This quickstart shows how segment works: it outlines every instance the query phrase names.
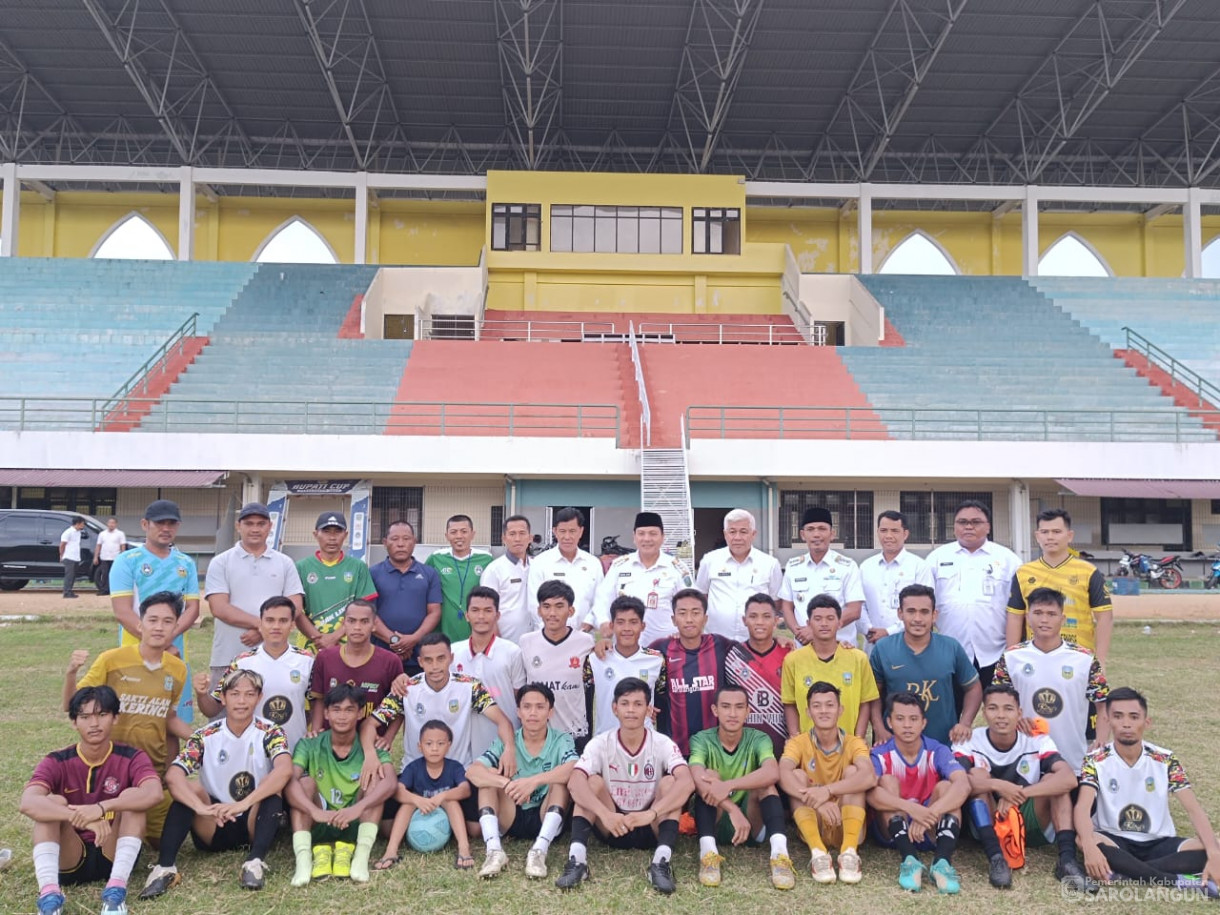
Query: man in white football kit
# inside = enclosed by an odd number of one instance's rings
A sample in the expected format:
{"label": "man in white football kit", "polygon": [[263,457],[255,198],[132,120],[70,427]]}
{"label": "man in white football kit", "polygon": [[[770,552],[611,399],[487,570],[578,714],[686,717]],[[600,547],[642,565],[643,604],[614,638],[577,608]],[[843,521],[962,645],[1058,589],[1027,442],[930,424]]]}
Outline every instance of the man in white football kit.
{"label": "man in white football kit", "polygon": [[572,588],[561,580],[543,582],[537,593],[542,629],[525,635],[522,639],[521,649],[527,676],[531,681],[544,683],[554,692],[555,702],[551,723],[554,728],[572,736],[578,752],[582,750],[590,734],[584,694],[583,672],[585,661],[594,648],[594,638],[587,632],[574,629],[569,623],[574,612]]}
{"label": "man in white football kit", "polygon": [[[503,555],[493,560],[481,573],[479,584],[497,591],[499,598],[499,635],[512,643],[519,643],[521,636],[538,628],[538,617],[533,611],[529,597],[529,575],[532,562],[528,554],[531,537],[530,521],[524,515],[512,515],[503,522],[502,539],[505,550]],[[506,705],[514,705],[510,700]]]}
{"label": "man in white football kit", "polygon": [[[613,712],[614,688],[623,679],[634,677],[646,682],[654,692],[653,703],[656,707],[655,693],[667,687],[666,662],[664,656],[658,651],[640,646],[639,639],[644,627],[645,607],[637,597],[621,596],[612,601],[610,612],[613,635],[612,644],[600,656],[598,651],[591,652],[585,659],[583,676],[586,710],[591,734],[595,736],[618,727],[619,723]],[[654,727],[651,717],[646,720],[646,727]]]}
{"label": "man in white football kit", "polygon": [[778,595],[779,608],[788,626],[801,644],[808,644],[813,637],[808,625],[807,607],[810,599],[819,594],[829,594],[837,600],[842,609],[841,624],[837,637],[839,641],[853,644],[857,642],[857,622],[861,616],[864,599],[859,568],[854,561],[830,548],[835,536],[832,514],[826,508],[809,508],[803,513],[800,537],[808,548],[807,554],[790,559],[786,565]]}
{"label": "man in white football kit", "polygon": [[882,551],[862,561],[859,566],[865,603],[858,626],[865,634],[865,650],[871,652],[871,646],[883,637],[901,632],[903,627],[899,616],[899,594],[903,588],[912,583],[933,586],[934,582],[930,569],[925,560],[906,550],[905,545],[909,535],[907,519],[900,511],[882,511],[878,517],[876,536]]}
{"label": "man in white football kit", "polygon": [[594,623],[605,635],[609,635],[609,607],[616,596],[625,595],[639,598],[646,607],[645,628],[640,642],[649,646],[656,640],[677,634],[672,618],[672,598],[679,591],[693,586],[693,578],[685,563],[673,556],[661,552],[664,539],[663,522],[659,514],[641,511],[635,518],[634,538],[637,551],[617,558],[611,565],[597,591],[594,608]]}
{"label": "man in white football kit", "polygon": [[567,865],[555,885],[562,890],[572,889],[589,878],[587,843],[595,828],[599,838],[612,848],[655,849],[647,874],[651,884],[664,895],[676,891],[670,861],[678,833],[678,816],[693,792],[693,783],[688,765],[672,740],[645,726],[651,703],[651,692],[647,684],[633,677],[616,683],[614,709],[621,726],[591,739],[572,773],[569,788],[573,800],[572,837]]}
{"label": "man in white football kit", "polygon": [[537,613],[537,590],[545,581],[560,580],[572,587],[575,595],[575,613],[572,624],[580,628],[593,629],[592,615],[596,592],[604,577],[601,560],[578,547],[585,532],[585,516],[575,507],[565,507],[554,514],[552,530],[556,545],[533,558],[530,563],[527,595],[531,611]]}
{"label": "man in white football kit", "polygon": [[[1074,813],[1087,873],[1095,879],[1127,878],[1151,883],[1195,887],[1214,897],[1220,877],[1220,844],[1174,752],[1142,740],[1149,721],[1146,698],[1132,688],[1112,689],[1106,706],[1114,741],[1087,755],[1081,772],[1079,793]],[[1197,833],[1197,838],[1178,837],[1168,805],[1170,793],[1180,801]],[[1201,875],[1201,881],[1181,875]]]}
{"label": "man in white football kit", "polygon": [[[500,618],[499,596],[495,590],[481,585],[471,590],[466,601],[466,619],[471,628],[471,637],[452,645],[453,660],[451,666],[451,673],[475,678],[480,681],[515,729],[519,725],[516,712],[516,691],[527,682],[521,649],[516,643],[496,634]],[[480,716],[475,720],[473,743],[477,746],[489,746],[497,736],[496,725],[488,718]]]}
{"label": "man in white football kit", "polygon": [[725,516],[723,530],[727,546],[705,554],[696,573],[695,587],[707,594],[709,604],[707,632],[720,635],[742,643],[750,637],[743,618],[746,601],[757,592],[773,597],[777,596],[782,580],[782,572],[778,560],[753,546],[757,531],[755,517],[744,509],[734,509]]}

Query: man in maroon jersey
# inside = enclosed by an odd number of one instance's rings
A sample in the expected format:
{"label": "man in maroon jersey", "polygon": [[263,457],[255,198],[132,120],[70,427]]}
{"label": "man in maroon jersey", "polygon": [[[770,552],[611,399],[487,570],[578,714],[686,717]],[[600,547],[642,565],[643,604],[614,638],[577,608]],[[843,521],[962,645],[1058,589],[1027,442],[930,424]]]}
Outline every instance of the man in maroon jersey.
{"label": "man in maroon jersey", "polygon": [[378,707],[388,693],[395,679],[403,674],[402,661],[391,651],[374,645],[371,640],[376,620],[376,607],[370,602],[359,598],[349,603],[345,610],[343,626],[347,643],[320,650],[312,668],[310,688],[311,708],[309,735],[316,735],[326,729],[322,699],[332,687],[342,684],[354,685],[365,692],[365,703],[361,710],[361,719]]}
{"label": "man in maroon jersey", "polygon": [[726,659],[726,670],[729,680],[746,689],[749,700],[749,712],[745,724],[766,734],[773,742],[776,759],[782,757],[784,746],[789,737],[782,698],[782,669],[784,660],[792,649],[792,645],[780,642],[774,637],[779,615],[774,598],[761,592],[751,596],[747,601],[743,618],[748,634],[747,641],[734,645]]}

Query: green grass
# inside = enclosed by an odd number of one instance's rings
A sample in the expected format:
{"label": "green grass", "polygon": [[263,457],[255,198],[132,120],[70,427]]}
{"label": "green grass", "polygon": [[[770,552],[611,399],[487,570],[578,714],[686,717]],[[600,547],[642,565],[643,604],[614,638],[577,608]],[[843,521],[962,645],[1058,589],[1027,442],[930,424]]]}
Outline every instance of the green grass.
{"label": "green grass", "polygon": [[[998,910],[1033,913],[1070,911],[1087,904],[1065,901],[1051,875],[1054,860],[1048,849],[1035,850],[1012,891],[1001,894],[988,886],[980,849],[966,841],[954,860],[964,880],[962,897],[939,899],[931,889],[914,898],[897,889],[895,853],[867,846],[863,851],[865,879],[859,886],[817,887],[799,871],[796,891],[780,895],[768,885],[765,849],[729,850],[722,888],[707,891],[696,884],[696,842],[682,838],[674,860],[679,892],[665,901],[645,883],[646,852],[614,852],[594,844],[589,851],[594,881],[573,893],[561,894],[548,881],[527,881],[522,871],[526,844],[507,841],[511,870],[487,884],[452,868],[452,849],[427,857],[409,852],[403,863],[364,886],[334,880],[297,891],[288,886],[292,856],[287,835],[281,835],[269,859],[272,868],[267,889],[257,894],[240,891],[236,880],[242,854],[198,855],[188,840],[179,858],[183,883],[157,902],[131,902],[131,912],[152,915],[309,912],[353,915],[404,911],[446,913],[628,913],[648,911],[736,915],[815,905],[821,912],[951,912],[981,915]],[[0,844],[14,849],[15,863],[0,875],[0,913],[33,912],[35,897],[28,822],[15,813],[22,787],[41,755],[72,742],[73,732],[57,704],[68,652],[80,646],[94,654],[113,645],[114,627],[109,617],[98,615],[7,625],[0,629],[0,810]],[[1134,685],[1150,696],[1153,723],[1147,739],[1176,749],[1212,821],[1220,823],[1220,767],[1212,727],[1200,727],[1220,683],[1220,670],[1215,661],[1217,623],[1155,624],[1153,636],[1141,635],[1140,626],[1118,625],[1110,668],[1112,685]],[[96,912],[99,887],[69,889],[66,913]],[[562,836],[549,857],[553,877],[562,866],[567,839]],[[1137,905],[1142,912],[1181,911],[1181,903],[1148,902]],[[808,861],[794,829],[789,838],[798,865]],[[1175,817],[1181,832],[1189,832],[1188,819],[1175,803]],[[143,885],[143,867],[133,877],[134,888]],[[207,637],[196,634],[191,642],[201,650]],[[474,854],[481,861],[482,847],[475,841]]]}

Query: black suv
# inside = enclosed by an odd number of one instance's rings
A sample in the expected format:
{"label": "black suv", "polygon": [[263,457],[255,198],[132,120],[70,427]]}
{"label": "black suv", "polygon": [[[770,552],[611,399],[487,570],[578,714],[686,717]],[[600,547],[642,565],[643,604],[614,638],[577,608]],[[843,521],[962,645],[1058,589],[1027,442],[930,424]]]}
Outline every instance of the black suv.
{"label": "black suv", "polygon": [[0,509],[0,591],[18,591],[31,580],[62,580],[64,569],[59,557],[60,537],[76,517],[85,519],[85,527],[81,533],[81,558],[78,580],[92,577],[93,550],[98,534],[104,530],[104,525],[94,517],[73,512],[44,510]]}

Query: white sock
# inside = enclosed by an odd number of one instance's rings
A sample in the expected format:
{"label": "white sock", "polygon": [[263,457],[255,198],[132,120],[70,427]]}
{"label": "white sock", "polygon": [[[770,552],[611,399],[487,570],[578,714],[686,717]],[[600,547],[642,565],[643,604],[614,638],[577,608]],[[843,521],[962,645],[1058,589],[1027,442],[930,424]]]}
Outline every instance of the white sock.
{"label": "white sock", "polygon": [[483,814],[478,818],[487,851],[501,850],[502,846],[500,828],[497,816],[493,814]]}
{"label": "white sock", "polygon": [[562,815],[554,810],[548,810],[544,815],[539,834],[533,844],[532,848],[541,850],[544,854],[549,850],[550,845],[562,830],[563,824]]}
{"label": "white sock", "polygon": [[771,858],[783,855],[788,855],[788,848],[786,835],[781,832],[770,837]]}
{"label": "white sock", "polygon": [[654,864],[669,860],[672,855],[672,849],[667,845],[658,845],[654,854],[653,861]]}
{"label": "white sock", "polygon": [[569,855],[579,864],[583,864],[587,863],[587,849],[585,844],[576,842],[570,844]]}
{"label": "white sock", "polygon": [[115,854],[108,885],[126,885],[141,849],[142,840],[138,837],[130,836],[120,836],[116,841]]}
{"label": "white sock", "polygon": [[33,859],[35,872],[40,894],[48,887],[58,887],[60,848],[59,842],[40,842],[33,847]]}
{"label": "white sock", "polygon": [[708,836],[699,838],[699,851],[700,857],[709,853],[718,853],[717,844],[714,837]]}

